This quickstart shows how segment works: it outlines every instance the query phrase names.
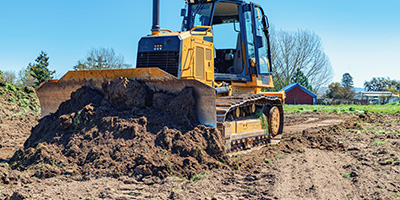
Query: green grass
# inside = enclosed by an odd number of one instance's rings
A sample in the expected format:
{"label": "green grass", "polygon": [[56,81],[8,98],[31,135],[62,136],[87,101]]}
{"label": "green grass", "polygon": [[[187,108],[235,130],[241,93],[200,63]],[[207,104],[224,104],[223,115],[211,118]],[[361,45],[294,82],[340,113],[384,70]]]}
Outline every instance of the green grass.
{"label": "green grass", "polygon": [[9,83],[7,83],[6,82],[5,87],[8,91],[11,91],[16,92],[17,90],[17,88],[13,85]]}
{"label": "green grass", "polygon": [[261,121],[262,127],[265,130],[267,131],[265,132],[269,132],[268,121],[267,117],[266,116],[261,109],[259,110],[257,110],[255,114],[259,119]]}
{"label": "green grass", "polygon": [[387,143],[387,140],[383,139],[376,139],[373,141],[377,147],[381,146]]}
{"label": "green grass", "polygon": [[12,98],[8,98],[7,101],[16,103],[16,99],[11,97]]}
{"label": "green grass", "polygon": [[349,173],[345,173],[344,175],[343,173],[343,178],[350,178],[351,176],[351,174]]}
{"label": "green grass", "polygon": [[204,179],[204,175],[211,173],[209,171],[205,171],[203,172],[202,172],[191,177],[190,181],[195,182],[199,181],[200,180]]}
{"label": "green grass", "polygon": [[18,103],[21,107],[25,107],[29,106],[30,102],[30,100],[28,99],[20,99],[19,98]]}
{"label": "green grass", "polygon": [[181,177],[175,176],[172,177],[179,182],[183,182],[187,179]]}
{"label": "green grass", "polygon": [[376,129],[371,129],[369,130],[376,134],[398,134],[396,135],[400,134],[400,130],[392,130]]}
{"label": "green grass", "polygon": [[[34,112],[40,112],[40,106],[36,96],[33,89],[26,88],[24,89],[9,83],[4,84],[6,85],[0,87],[0,96],[7,95],[3,98],[8,102],[13,103],[17,105],[18,109],[12,108],[14,107],[8,108],[12,111],[20,111],[20,108],[25,108],[28,110],[23,110],[21,111],[25,113],[30,110]],[[26,92],[30,92],[31,93],[26,93]]]}
{"label": "green grass", "polygon": [[278,152],[275,154],[275,158],[279,159],[283,159],[284,157],[283,153],[282,152]]}
{"label": "green grass", "polygon": [[130,196],[136,197],[143,196],[143,194],[141,193],[139,193],[131,191],[128,193]]}
{"label": "green grass", "polygon": [[326,112],[328,113],[333,112],[344,113],[342,112],[353,113],[361,113],[365,111],[367,111],[377,113],[400,113],[400,104],[398,103],[391,103],[393,104],[379,105],[285,105],[285,112],[289,113],[300,112]]}

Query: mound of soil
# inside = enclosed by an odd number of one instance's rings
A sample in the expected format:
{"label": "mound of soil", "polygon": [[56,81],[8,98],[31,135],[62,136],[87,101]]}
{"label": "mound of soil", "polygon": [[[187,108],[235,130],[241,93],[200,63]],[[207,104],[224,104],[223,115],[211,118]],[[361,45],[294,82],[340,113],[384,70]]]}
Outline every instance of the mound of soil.
{"label": "mound of soil", "polygon": [[151,177],[165,178],[171,174],[175,176],[189,178],[203,171],[223,166],[227,158],[224,152],[223,139],[217,129],[199,125],[195,112],[195,101],[192,88],[186,88],[176,94],[152,90],[144,83],[124,78],[119,79],[103,84],[102,91],[85,85],[71,95],[71,99],[61,104],[57,112],[41,119],[38,125],[32,129],[31,135],[26,141],[22,150],[16,152],[10,162],[12,168],[20,170],[33,169],[36,177],[45,178],[63,174],[90,176],[109,176],[118,177],[123,175],[132,176],[139,179]]}
{"label": "mound of soil", "polygon": [[29,87],[22,88],[8,83],[4,83],[0,82],[0,161],[5,161],[11,158],[16,149],[21,148],[23,143],[29,135],[32,127],[36,125],[40,115],[40,106],[34,89]]}

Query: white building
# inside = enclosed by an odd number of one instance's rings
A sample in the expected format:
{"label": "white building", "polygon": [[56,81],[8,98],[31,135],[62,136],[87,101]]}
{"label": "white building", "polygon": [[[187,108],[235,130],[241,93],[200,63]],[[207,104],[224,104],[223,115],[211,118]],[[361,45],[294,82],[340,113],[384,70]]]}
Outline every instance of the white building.
{"label": "white building", "polygon": [[361,100],[368,100],[372,102],[370,103],[376,102],[374,103],[380,104],[383,98],[384,99],[388,101],[385,103],[391,103],[399,100],[399,96],[387,91],[364,91],[360,93],[361,97]]}

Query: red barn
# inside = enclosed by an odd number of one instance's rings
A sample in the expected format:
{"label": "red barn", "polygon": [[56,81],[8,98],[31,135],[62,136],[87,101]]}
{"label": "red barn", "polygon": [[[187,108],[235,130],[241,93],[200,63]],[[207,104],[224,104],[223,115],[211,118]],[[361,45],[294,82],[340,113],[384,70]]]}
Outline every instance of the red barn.
{"label": "red barn", "polygon": [[285,103],[288,104],[311,104],[309,105],[317,104],[317,96],[309,90],[298,83],[292,83],[281,90],[285,91],[286,95]]}

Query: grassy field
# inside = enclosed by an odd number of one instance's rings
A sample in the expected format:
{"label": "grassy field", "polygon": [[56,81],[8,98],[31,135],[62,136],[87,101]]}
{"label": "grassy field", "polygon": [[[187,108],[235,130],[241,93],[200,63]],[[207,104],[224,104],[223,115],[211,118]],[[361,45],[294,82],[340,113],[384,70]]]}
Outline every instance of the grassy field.
{"label": "grassy field", "polygon": [[340,113],[347,112],[360,112],[368,111],[378,113],[400,113],[400,104],[398,103],[391,103],[393,104],[379,105],[285,105],[285,112],[291,113],[296,112],[336,112]]}

